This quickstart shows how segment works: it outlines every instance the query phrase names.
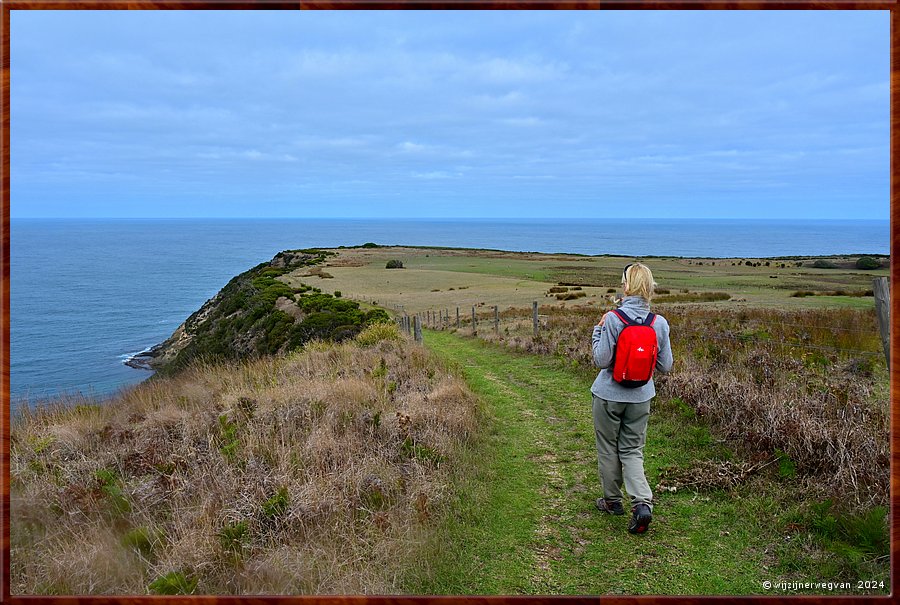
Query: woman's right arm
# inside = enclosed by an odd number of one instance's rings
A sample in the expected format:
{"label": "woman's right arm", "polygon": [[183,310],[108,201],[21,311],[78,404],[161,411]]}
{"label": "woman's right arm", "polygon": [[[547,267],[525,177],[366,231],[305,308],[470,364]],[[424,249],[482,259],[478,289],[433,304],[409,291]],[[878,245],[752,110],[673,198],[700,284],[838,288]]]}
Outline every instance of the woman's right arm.
{"label": "woman's right arm", "polygon": [[607,313],[600,325],[594,326],[592,337],[592,350],[594,365],[601,369],[609,367],[612,361],[615,348],[615,338],[613,337],[609,318],[610,314]]}

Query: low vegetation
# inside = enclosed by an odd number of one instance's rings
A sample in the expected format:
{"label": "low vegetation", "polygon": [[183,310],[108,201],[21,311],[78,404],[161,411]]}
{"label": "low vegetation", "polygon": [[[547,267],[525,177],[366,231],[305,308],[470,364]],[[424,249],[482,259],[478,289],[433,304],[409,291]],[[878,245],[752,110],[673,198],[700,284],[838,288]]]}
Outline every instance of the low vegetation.
{"label": "low vegetation", "polygon": [[366,326],[390,318],[383,310],[361,311],[359,303],[341,298],[340,293],[328,294],[306,284],[294,288],[278,278],[306,266],[311,274],[325,279],[332,277],[316,265],[335,253],[316,249],[283,251],[271,261],[259,265],[235,277],[214,297],[188,318],[172,337],[153,350],[151,364],[160,375],[171,375],[199,359],[208,361],[244,359],[256,356],[283,353],[313,339],[341,340],[355,335]]}
{"label": "low vegetation", "polygon": [[459,451],[474,436],[479,424],[476,400],[458,376],[421,347],[401,338],[395,327],[378,324],[365,329],[356,340],[337,344],[313,343],[285,357],[215,365],[194,364],[173,377],[146,382],[101,405],[49,405],[17,417],[11,429],[11,589],[13,594],[252,594],[397,593],[405,579],[422,568],[421,547],[441,519]]}
{"label": "low vegetation", "polygon": [[[889,468],[888,394],[886,373],[874,310],[841,309],[796,311],[769,309],[728,309],[659,304],[653,308],[670,321],[676,367],[671,375],[658,377],[659,395],[682,400],[709,423],[716,434],[751,459],[780,452],[791,460],[811,496],[830,497],[845,505],[886,505]],[[601,313],[592,307],[559,308],[546,306],[540,310],[549,319],[537,338],[532,333],[530,310],[518,310],[519,325],[507,321],[499,335],[492,330],[479,331],[480,337],[533,353],[562,356],[585,368],[593,367],[590,350],[584,341]],[[508,309],[506,317],[516,317],[516,312]]]}
{"label": "low vegetation", "polygon": [[857,269],[866,270],[872,270],[881,268],[882,266],[881,262],[869,256],[863,256],[856,260],[855,266]]}

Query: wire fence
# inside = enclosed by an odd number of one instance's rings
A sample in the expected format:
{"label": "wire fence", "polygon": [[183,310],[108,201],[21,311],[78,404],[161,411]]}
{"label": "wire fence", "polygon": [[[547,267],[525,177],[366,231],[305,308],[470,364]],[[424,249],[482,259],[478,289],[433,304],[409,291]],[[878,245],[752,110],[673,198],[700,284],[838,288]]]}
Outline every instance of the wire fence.
{"label": "wire fence", "polygon": [[[534,300],[530,314],[528,308],[508,307],[501,311],[499,306],[476,305],[469,308],[458,307],[439,309],[430,309],[409,315],[398,305],[388,306],[394,310],[401,329],[412,336],[416,336],[416,321],[420,327],[418,340],[422,340],[421,329],[442,330],[453,330],[469,336],[497,339],[506,337],[539,338],[544,334],[568,330],[572,331],[577,322],[584,320],[583,311],[566,313],[557,309],[541,309],[538,302]],[[751,333],[734,333],[733,329],[724,329],[717,331],[708,324],[697,326],[688,324],[672,325],[672,340],[679,339],[683,342],[713,341],[735,343],[748,346],[789,348],[827,352],[845,356],[879,357],[884,354],[878,347],[879,330],[876,324],[870,330],[836,325],[818,325],[778,322],[767,322],[768,327],[781,329],[781,333],[790,334],[801,340],[778,337],[779,330],[773,330],[773,334],[764,336]],[[858,340],[870,340],[872,348],[837,346],[806,341],[803,337],[810,338],[808,333],[795,334],[800,330],[811,333],[836,332],[862,335]],[[744,327],[748,329],[756,325],[749,321]],[[591,326],[586,326],[585,330],[589,333]]]}

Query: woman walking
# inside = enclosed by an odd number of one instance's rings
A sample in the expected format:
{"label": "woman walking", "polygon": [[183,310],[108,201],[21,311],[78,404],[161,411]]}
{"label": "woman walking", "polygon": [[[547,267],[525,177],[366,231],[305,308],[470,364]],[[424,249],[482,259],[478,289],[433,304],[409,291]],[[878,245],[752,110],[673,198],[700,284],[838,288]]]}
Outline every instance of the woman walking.
{"label": "woman walking", "polygon": [[[663,317],[649,312],[655,285],[650,268],[640,263],[632,263],[625,267],[622,277],[624,297],[619,308],[606,314],[593,329],[592,348],[594,364],[601,369],[591,388],[593,399],[593,418],[598,458],[598,470],[604,495],[595,502],[599,511],[623,516],[623,484],[631,500],[632,517],[628,526],[628,532],[639,534],[646,531],[652,519],[652,493],[644,472],[643,455],[651,400],[656,393],[652,377],[652,371],[669,372],[673,365],[668,323]],[[617,344],[621,349],[617,358]]]}

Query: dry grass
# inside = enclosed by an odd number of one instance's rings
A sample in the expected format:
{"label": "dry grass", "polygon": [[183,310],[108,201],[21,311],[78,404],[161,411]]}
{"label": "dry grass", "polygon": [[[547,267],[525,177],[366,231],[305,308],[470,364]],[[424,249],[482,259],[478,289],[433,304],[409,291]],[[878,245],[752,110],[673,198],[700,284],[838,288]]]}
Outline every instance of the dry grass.
{"label": "dry grass", "polygon": [[[670,375],[656,377],[659,398],[681,400],[707,421],[717,438],[724,439],[754,465],[775,456],[786,462],[780,468],[811,496],[829,496],[846,505],[886,504],[888,494],[890,449],[887,377],[873,310],[836,309],[808,310],[744,309],[734,310],[660,304],[653,307],[670,321],[676,366]],[[506,312],[499,336],[489,329],[479,330],[479,337],[532,353],[561,356],[585,368],[592,367],[589,332],[602,313],[594,305],[562,309],[544,305],[539,312],[548,316],[548,325],[537,338],[533,337],[530,309]]]}
{"label": "dry grass", "polygon": [[198,594],[400,593],[403,579],[422,565],[416,553],[444,503],[455,450],[477,430],[476,401],[462,381],[419,346],[393,338],[376,338],[370,333],[367,347],[355,342],[336,345],[314,343],[290,357],[235,365],[195,366],[173,378],[149,381],[100,406],[73,408],[60,405],[39,409],[16,419],[11,432],[11,586],[13,594],[116,593],[146,594],[152,581],[176,571]]}

